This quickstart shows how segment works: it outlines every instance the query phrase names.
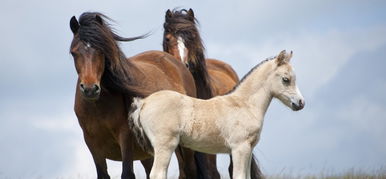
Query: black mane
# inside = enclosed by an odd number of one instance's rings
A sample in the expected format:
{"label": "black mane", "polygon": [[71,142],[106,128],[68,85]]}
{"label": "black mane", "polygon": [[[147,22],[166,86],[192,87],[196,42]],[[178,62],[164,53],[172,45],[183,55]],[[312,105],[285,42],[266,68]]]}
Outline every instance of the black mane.
{"label": "black mane", "polygon": [[132,81],[130,73],[127,69],[129,62],[120,48],[117,41],[131,41],[144,38],[148,35],[145,35],[128,38],[122,37],[115,33],[111,27],[109,21],[114,21],[102,13],[96,12],[84,12],[79,18],[79,29],[78,33],[80,41],[90,45],[93,48],[100,51],[105,57],[105,69],[104,73],[102,77],[102,81],[105,88],[112,90],[117,90],[125,94],[133,94],[133,93],[137,96],[143,96],[131,90],[129,85],[132,84]]}
{"label": "black mane", "polygon": [[252,74],[251,73],[261,66],[263,64],[276,58],[276,56],[272,57],[270,57],[262,61],[258,64],[253,67],[246,75],[244,75],[242,79],[234,86],[232,90],[231,90],[225,94],[223,95],[225,95],[229,94],[233,92],[239,87],[241,83],[243,83],[248,76]]}
{"label": "black mane", "polygon": [[199,23],[195,17],[189,15],[186,9],[179,10],[173,9],[170,16],[166,15],[165,20],[164,27],[164,31],[163,48],[165,52],[169,52],[168,46],[168,42],[166,38],[166,34],[173,34],[174,38],[178,36],[182,38],[186,47],[188,50],[188,67],[194,78],[196,83],[197,91],[198,98],[207,99],[213,97],[212,89],[210,83],[210,78],[207,71],[204,52],[205,50],[203,43],[198,30],[196,26]]}

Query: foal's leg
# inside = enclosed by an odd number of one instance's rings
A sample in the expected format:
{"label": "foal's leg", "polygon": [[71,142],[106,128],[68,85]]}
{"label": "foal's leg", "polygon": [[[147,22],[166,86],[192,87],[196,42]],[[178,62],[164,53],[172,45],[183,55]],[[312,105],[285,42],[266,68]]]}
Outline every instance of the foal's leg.
{"label": "foal's leg", "polygon": [[178,146],[179,138],[178,136],[169,136],[164,133],[163,134],[157,133],[159,134],[154,135],[153,142],[152,142],[154,150],[154,161],[153,166],[150,173],[150,179],[166,179],[167,177],[167,173],[171,157],[172,157],[173,152],[176,148]]}
{"label": "foal's leg", "polygon": [[233,179],[249,179],[250,177],[250,173],[246,173],[248,172],[248,167],[250,168],[249,164],[250,162],[252,150],[252,148],[250,144],[246,143],[247,144],[242,144],[237,146],[236,148],[232,149],[233,167]]}
{"label": "foal's leg", "polygon": [[152,169],[150,175],[150,179],[166,179],[167,177],[167,171],[170,161],[172,155],[177,146],[179,141],[179,137],[169,136],[161,136],[159,137],[154,139],[154,145],[153,143],[154,153],[154,161]]}
{"label": "foal's leg", "polygon": [[246,171],[247,177],[247,179],[251,179],[251,169],[252,155],[253,155],[252,150],[249,156],[247,168],[247,173]]}

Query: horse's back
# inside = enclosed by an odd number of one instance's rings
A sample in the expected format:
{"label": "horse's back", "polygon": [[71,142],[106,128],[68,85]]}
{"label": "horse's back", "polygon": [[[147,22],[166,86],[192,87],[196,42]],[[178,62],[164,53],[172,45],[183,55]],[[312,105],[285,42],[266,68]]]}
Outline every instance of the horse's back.
{"label": "horse's back", "polygon": [[156,84],[154,85],[160,90],[171,90],[175,91],[192,96],[196,96],[196,92],[194,84],[194,80],[190,73],[182,63],[174,59],[174,57],[167,53],[160,51],[149,51],[143,52],[139,54],[129,58],[144,74],[148,80],[146,80]]}
{"label": "horse's back", "polygon": [[211,78],[211,81],[212,87],[215,93],[215,95],[221,95],[225,94],[234,88],[234,86],[238,83],[239,79],[237,74],[230,65],[222,61],[214,59],[206,59],[206,61],[208,72]]}

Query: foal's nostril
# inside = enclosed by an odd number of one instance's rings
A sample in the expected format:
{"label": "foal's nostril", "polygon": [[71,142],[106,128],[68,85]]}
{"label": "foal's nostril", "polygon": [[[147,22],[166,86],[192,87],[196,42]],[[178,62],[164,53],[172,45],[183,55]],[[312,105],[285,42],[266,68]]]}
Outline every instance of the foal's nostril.
{"label": "foal's nostril", "polygon": [[299,100],[299,106],[300,108],[304,108],[305,105],[304,100]]}

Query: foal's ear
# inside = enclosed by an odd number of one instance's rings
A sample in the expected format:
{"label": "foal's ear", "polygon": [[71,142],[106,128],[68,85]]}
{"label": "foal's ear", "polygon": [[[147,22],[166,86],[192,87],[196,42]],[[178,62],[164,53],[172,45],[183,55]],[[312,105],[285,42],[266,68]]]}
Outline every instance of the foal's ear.
{"label": "foal's ear", "polygon": [[171,13],[170,9],[168,9],[165,14],[165,20],[166,20],[172,17],[172,11]]}
{"label": "foal's ear", "polygon": [[70,27],[74,35],[75,34],[78,32],[79,28],[79,24],[75,16],[73,16],[70,21]]}
{"label": "foal's ear", "polygon": [[284,51],[281,51],[277,57],[277,63],[279,66],[285,64],[285,63],[289,63],[293,53],[292,50],[288,55],[286,51],[287,50],[282,50]]}
{"label": "foal's ear", "polygon": [[195,19],[193,10],[190,8],[187,13],[189,17],[190,20],[193,21],[195,20],[193,19]]}

